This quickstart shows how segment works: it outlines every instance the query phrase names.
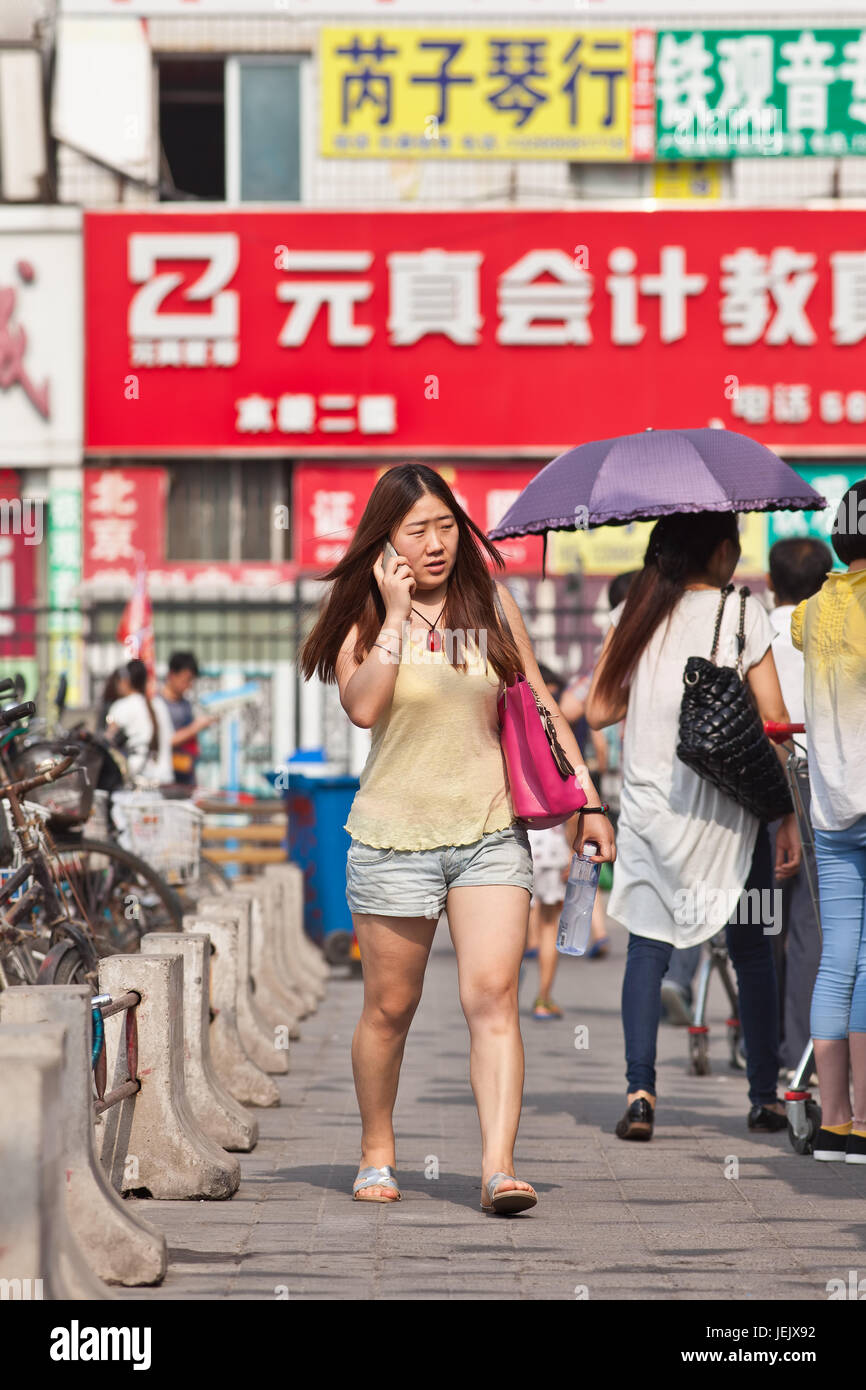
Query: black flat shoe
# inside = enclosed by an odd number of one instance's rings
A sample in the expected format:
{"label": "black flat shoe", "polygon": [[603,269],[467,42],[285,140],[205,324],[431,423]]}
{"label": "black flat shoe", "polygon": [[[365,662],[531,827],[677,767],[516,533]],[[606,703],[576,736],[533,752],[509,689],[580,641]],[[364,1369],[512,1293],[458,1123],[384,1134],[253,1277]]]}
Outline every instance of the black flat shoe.
{"label": "black flat shoe", "polygon": [[786,1114],[780,1114],[764,1106],[753,1105],[749,1113],[747,1123],[750,1130],[769,1132],[777,1132],[787,1128],[788,1123]]}
{"label": "black flat shoe", "polygon": [[847,1161],[847,1152],[850,1136],[836,1134],[822,1127],[820,1127],[815,1138],[813,1148],[813,1158],[822,1161],[836,1161],[843,1162]]}
{"label": "black flat shoe", "polygon": [[654,1111],[649,1101],[643,1097],[638,1097],[630,1105],[622,1118],[617,1124],[615,1130],[616,1136],[624,1140],[641,1141],[649,1141],[652,1137],[654,1118]]}

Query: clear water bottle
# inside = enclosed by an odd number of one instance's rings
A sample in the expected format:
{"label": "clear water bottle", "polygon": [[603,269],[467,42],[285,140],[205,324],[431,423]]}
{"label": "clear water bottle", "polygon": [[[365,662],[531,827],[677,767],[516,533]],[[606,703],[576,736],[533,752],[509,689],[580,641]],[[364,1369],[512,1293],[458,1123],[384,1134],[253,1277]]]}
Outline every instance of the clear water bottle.
{"label": "clear water bottle", "polygon": [[559,923],[556,946],[560,953],[579,956],[585,953],[590,935],[591,919],[597,886],[600,866],[588,857],[599,852],[595,842],[585,842],[583,855],[574,854],[571,864],[564,903]]}

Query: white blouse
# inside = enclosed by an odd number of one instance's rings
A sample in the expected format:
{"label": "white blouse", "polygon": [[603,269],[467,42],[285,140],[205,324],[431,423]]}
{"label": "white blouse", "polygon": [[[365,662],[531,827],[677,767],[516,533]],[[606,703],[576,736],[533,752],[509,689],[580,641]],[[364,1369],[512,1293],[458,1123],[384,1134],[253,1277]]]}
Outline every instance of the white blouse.
{"label": "white blouse", "polygon": [[[608,914],[635,934],[682,947],[698,944],[715,934],[736,910],[737,901],[748,876],[759,825],[758,819],[676,758],[684,666],[689,656],[710,656],[719,590],[686,590],[669,619],[659,625],[641,654],[630,684],[623,748],[623,785],[617,835],[617,851]],[[766,610],[755,597],[746,600],[743,672],[759,662],[770,646],[774,635]],[[727,598],[716,659],[719,665],[735,665],[740,599],[736,591]],[[614,624],[620,619],[621,607],[610,615]]]}

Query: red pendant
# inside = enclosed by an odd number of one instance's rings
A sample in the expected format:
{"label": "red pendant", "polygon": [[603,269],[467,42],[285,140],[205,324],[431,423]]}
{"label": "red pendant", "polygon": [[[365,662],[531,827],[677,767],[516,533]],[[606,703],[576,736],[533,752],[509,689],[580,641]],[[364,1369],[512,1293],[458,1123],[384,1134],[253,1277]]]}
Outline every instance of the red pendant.
{"label": "red pendant", "polygon": [[431,629],[428,640],[428,648],[432,651],[439,651],[441,647],[441,637],[437,629]]}

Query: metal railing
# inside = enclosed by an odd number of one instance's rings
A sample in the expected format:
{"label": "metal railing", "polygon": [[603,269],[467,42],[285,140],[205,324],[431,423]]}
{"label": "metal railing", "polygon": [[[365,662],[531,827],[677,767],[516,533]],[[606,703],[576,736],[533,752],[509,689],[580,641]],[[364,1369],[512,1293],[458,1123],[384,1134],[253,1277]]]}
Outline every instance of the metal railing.
{"label": "metal railing", "polygon": [[[92,1063],[96,1093],[94,1104],[94,1114],[100,1115],[113,1106],[134,1095],[141,1089],[141,1081],[138,1077],[138,1035],[136,1011],[142,996],[136,991],[129,991],[113,999],[108,994],[92,998],[93,1032]],[[104,1019],[126,1010],[125,1029],[125,1045],[128,1079],[107,1093],[105,1089],[107,1082],[107,1065],[105,1045]]]}

